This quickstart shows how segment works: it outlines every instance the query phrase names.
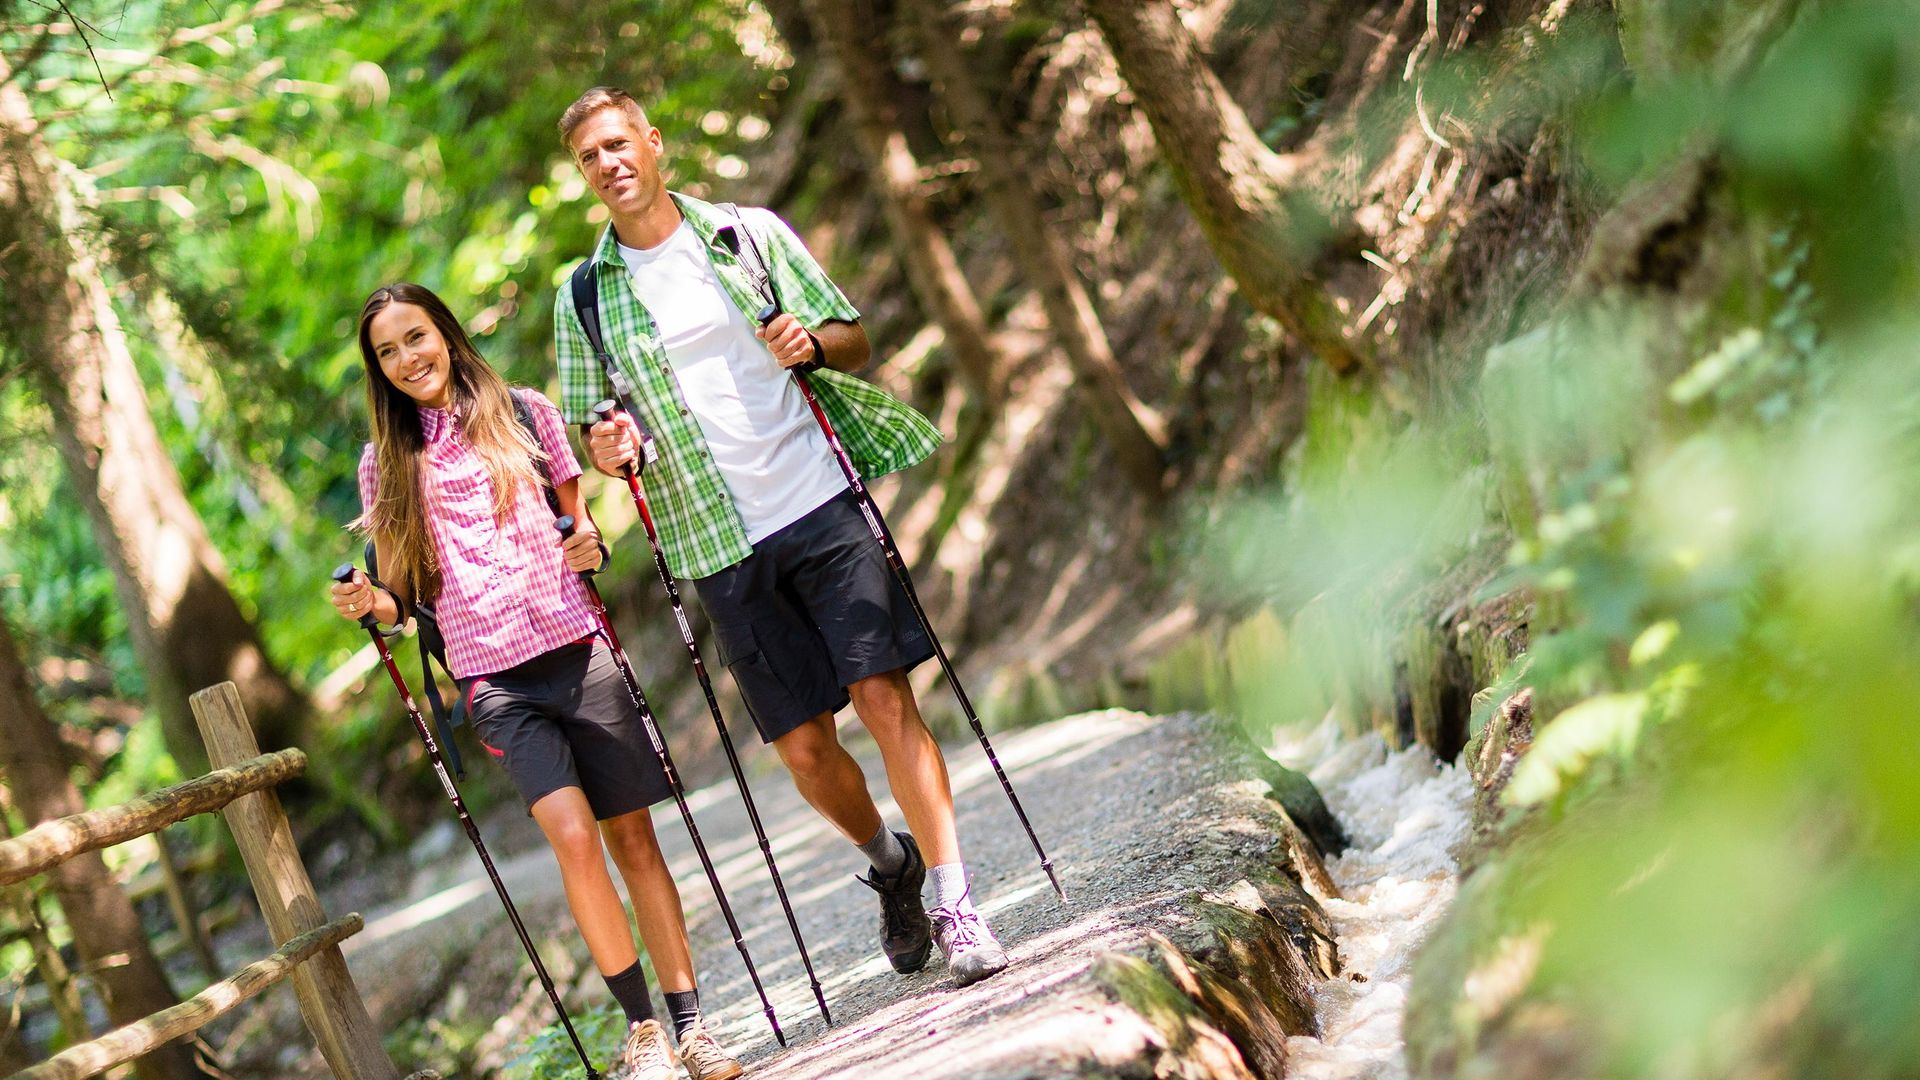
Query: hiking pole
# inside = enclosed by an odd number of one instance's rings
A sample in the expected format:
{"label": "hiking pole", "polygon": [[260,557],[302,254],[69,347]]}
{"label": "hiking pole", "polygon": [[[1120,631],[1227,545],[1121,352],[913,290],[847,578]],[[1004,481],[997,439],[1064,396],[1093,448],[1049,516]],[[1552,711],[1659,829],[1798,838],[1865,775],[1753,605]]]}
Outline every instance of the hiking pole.
{"label": "hiking pole", "polygon": [[[793,909],[772,853],[770,842],[754,801],[680,597],[676,579],[669,568],[636,473],[629,465],[624,474],[651,547],[657,573],[666,592],[682,637],[705,697],[727,759],[811,986],[820,1013],[828,1027],[833,1024],[820,982],[816,976]],[[594,406],[594,413],[599,420],[610,421],[620,405],[610,398]]]}
{"label": "hiking pole", "polygon": [[[860,509],[896,578],[901,585],[922,628],[931,643],[942,670],[1031,843],[1047,877],[1063,904],[1068,898],[1013,787],[938,636],[919,599],[908,570],[883,523],[879,510],[813,392],[807,372],[793,371],[792,375],[859,503]],[[757,313],[756,319],[763,328],[781,313],[777,304],[768,304]]]}
{"label": "hiking pole", "polygon": [[[367,630],[425,748],[432,766],[462,825],[474,847],[551,1003],[568,1035],[585,1071],[587,1080],[601,1080],[601,1075],[592,1065],[568,1014],[516,908],[484,845],[481,835],[448,771],[439,746],[417,707],[403,677],[397,669],[374,615],[370,611],[359,618],[359,625]],[[350,562],[336,568],[332,580],[342,584],[352,583],[356,568]]]}
{"label": "hiking pole", "polygon": [[[641,721],[643,728],[660,763],[679,811],[732,937],[763,1006],[763,1012],[779,1045],[786,1046],[786,1040],[748,950],[736,919],[685,798],[684,787],[671,760],[671,756],[626,655],[613,629],[603,601],[589,571],[580,571],[579,577],[589,597],[592,609]],[[563,514],[554,521],[554,526],[563,538],[571,537],[575,529],[575,518]]]}

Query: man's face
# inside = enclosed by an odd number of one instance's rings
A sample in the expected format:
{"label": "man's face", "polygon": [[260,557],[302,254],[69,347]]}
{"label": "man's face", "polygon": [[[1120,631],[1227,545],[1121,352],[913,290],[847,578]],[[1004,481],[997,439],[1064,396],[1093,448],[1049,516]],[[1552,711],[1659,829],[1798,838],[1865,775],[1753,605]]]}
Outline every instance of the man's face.
{"label": "man's face", "polygon": [[617,215],[643,214],[664,196],[665,186],[657,165],[663,146],[658,128],[639,129],[622,109],[609,107],[592,114],[574,131],[571,141],[576,163],[601,202]]}

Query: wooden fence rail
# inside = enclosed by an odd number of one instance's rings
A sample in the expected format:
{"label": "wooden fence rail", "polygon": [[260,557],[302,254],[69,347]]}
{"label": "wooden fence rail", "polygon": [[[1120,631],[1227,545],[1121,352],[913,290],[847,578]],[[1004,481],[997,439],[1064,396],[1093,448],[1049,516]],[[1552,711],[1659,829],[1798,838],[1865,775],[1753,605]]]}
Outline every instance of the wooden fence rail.
{"label": "wooden fence rail", "polygon": [[364,927],[361,916],[356,912],[295,938],[267,958],[249,965],[225,980],[214,983],[189,1000],[66,1051],[45,1062],[16,1074],[13,1080],[84,1080],[153,1050],[174,1039],[193,1032],[292,974],[299,965],[323,949],[333,946]]}
{"label": "wooden fence rail", "polygon": [[[150,834],[186,818],[216,810],[222,812],[240,850],[272,939],[283,943],[275,953],[210,986],[191,999],[74,1047],[8,1080],[85,1080],[190,1034],[283,979],[293,980],[303,1016],[333,1074],[343,1080],[399,1080],[400,1074],[381,1044],[338,946],[364,925],[358,913],[328,922],[293,842],[291,827],[272,788],[305,772],[307,757],[296,749],[262,755],[233,683],[223,683],[193,695],[190,701],[214,772],[116,806],[47,822],[18,837],[0,840],[0,888],[44,872],[76,856]],[[185,907],[176,881],[170,880],[170,903],[177,909]]]}
{"label": "wooden fence rail", "polygon": [[17,837],[0,842],[0,886],[13,884],[47,871],[73,857],[135,839],[193,816],[222,809],[239,796],[269,788],[305,772],[307,755],[295,748],[256,757],[113,807],[89,811],[43,823]]}

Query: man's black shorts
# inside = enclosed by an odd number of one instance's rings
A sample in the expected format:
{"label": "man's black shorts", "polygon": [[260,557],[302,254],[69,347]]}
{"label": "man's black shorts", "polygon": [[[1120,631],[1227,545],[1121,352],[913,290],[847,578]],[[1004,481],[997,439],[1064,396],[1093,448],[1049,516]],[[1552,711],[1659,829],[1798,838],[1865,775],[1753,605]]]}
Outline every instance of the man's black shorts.
{"label": "man's black shorts", "polygon": [[933,649],[849,490],[758,542],[748,559],[694,582],[700,602],[714,628],[719,654],[735,679],[763,741],[771,742],[817,715],[838,710],[850,702],[847,687],[866,677],[916,665],[933,656]]}
{"label": "man's black shorts", "polygon": [[670,787],[606,642],[597,637],[559,647],[506,670],[462,682],[475,732],[488,751],[501,761],[529,809],[542,797],[569,786],[582,788],[596,819],[604,820],[655,804],[671,795]]}

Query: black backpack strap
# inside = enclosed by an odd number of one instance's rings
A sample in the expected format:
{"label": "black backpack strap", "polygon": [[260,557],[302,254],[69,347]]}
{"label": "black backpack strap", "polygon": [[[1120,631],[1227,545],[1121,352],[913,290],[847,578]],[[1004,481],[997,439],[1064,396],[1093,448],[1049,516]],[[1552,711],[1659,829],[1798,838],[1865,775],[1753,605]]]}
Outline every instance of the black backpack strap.
{"label": "black backpack strap", "polygon": [[[533,446],[537,447],[541,445],[539,432],[532,408],[519,389],[510,389],[510,395],[514,412],[517,420],[528,436]],[[548,505],[557,519],[561,512],[556,490],[551,481],[551,469],[544,466],[541,470],[544,481],[544,488]]]}
{"label": "black backpack strap", "polygon": [[597,260],[590,258],[577,266],[570,279],[570,289],[577,318],[600,365],[614,396],[639,430],[642,449],[641,467],[655,463],[659,456],[658,448],[633,402],[635,390],[630,380],[619,369],[605,342],[600,319]]}
{"label": "black backpack strap", "polygon": [[[716,232],[717,236],[740,261],[761,297],[783,311],[771,273],[770,266],[756,238],[746,222],[737,205],[729,202],[714,205],[725,215],[733,219],[733,223],[721,226]],[[743,236],[745,241],[744,247],[741,242]]]}
{"label": "black backpack strap", "polygon": [[[464,716],[450,715],[441,695],[429,662],[430,656],[437,658],[442,669],[446,669],[444,642],[439,633],[433,607],[423,602],[415,602],[410,613],[415,621],[421,668],[421,689],[431,709],[443,756],[454,772],[457,779],[465,780],[462,757],[453,736],[453,728],[463,721]],[[377,552],[373,542],[369,539],[364,546],[364,555],[370,579],[377,581]],[[401,632],[397,626],[392,632],[384,632],[390,637]],[[403,623],[408,612],[403,610]]]}
{"label": "black backpack strap", "polygon": [[[509,389],[516,418],[534,444],[539,446],[540,436],[532,408],[520,389]],[[555,485],[551,481],[551,467],[543,467],[542,472],[547,503],[556,520],[562,513]],[[604,570],[610,561],[610,549],[603,538],[598,543],[602,556],[601,565],[588,573],[597,574]]]}

